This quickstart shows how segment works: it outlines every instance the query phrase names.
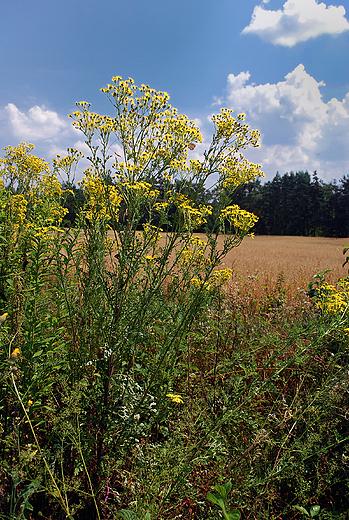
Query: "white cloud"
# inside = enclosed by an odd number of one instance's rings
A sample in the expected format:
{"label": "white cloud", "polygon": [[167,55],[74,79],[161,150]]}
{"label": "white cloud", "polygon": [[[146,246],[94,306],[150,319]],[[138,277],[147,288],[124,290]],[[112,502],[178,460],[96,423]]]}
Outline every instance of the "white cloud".
{"label": "white cloud", "polygon": [[213,95],[213,100],[214,100],[212,104],[212,106],[218,105],[218,106],[222,105],[222,99],[220,97],[214,96]]}
{"label": "white cloud", "polygon": [[29,109],[27,114],[20,111],[14,103],[9,103],[5,108],[7,115],[9,124],[13,135],[20,140],[45,140],[57,138],[61,133],[61,132],[69,128],[68,122],[60,118],[56,112],[47,109],[43,106],[35,106]]}
{"label": "white cloud", "polygon": [[[275,11],[266,9],[261,5],[255,6],[250,24],[243,29],[242,33],[247,34],[255,34],[265,41],[270,42],[276,45],[291,47],[300,42],[326,34],[339,34],[345,31],[349,30],[349,23],[345,16],[346,11],[343,6],[327,6],[323,3],[318,4],[317,0],[287,0],[283,6],[283,9]],[[268,3],[264,0],[263,4]]]}
{"label": "white cloud", "polygon": [[238,113],[245,112],[247,121],[254,128],[258,128],[262,134],[262,147],[247,153],[250,159],[262,164],[267,174],[274,175],[278,169],[283,172],[308,169],[310,171],[317,169],[324,175],[341,177],[349,172],[349,148],[346,143],[349,130],[349,94],[341,101],[335,98],[325,103],[320,89],[326,87],[322,81],[318,81],[307,73],[304,67],[301,63],[281,81],[275,84],[268,83],[254,86],[247,83],[250,76],[246,71],[237,75],[229,74],[227,84],[227,105]]}
{"label": "white cloud", "polygon": [[[9,145],[16,146],[19,141],[24,141],[35,145],[34,154],[49,161],[57,154],[64,156],[67,154],[67,147],[71,147],[75,141],[76,148],[84,148],[82,151],[85,152],[85,144],[81,140],[83,134],[72,126],[71,122],[66,116],[62,117],[56,112],[48,109],[44,106],[34,106],[26,112],[21,112],[15,104],[10,103],[5,107],[0,109],[0,139],[2,146]],[[83,160],[79,166],[77,172],[77,180],[81,178],[83,168],[87,167],[87,161]]]}
{"label": "white cloud", "polygon": [[235,76],[231,73],[228,77],[228,83],[229,87],[231,90],[235,90],[239,89],[249,80],[250,76],[250,75],[249,71],[245,72],[242,72]]}

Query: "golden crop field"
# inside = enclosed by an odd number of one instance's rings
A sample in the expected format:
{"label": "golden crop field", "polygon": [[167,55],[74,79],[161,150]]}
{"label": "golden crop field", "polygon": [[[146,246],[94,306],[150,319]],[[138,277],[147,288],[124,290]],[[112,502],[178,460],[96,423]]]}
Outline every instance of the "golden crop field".
{"label": "golden crop field", "polygon": [[[349,238],[306,237],[296,236],[255,236],[254,238],[246,237],[239,247],[232,250],[225,258],[221,267],[232,268],[234,273],[233,281],[238,282],[250,282],[254,284],[255,289],[265,287],[272,289],[276,284],[280,274],[283,273],[285,284],[289,292],[296,292],[300,289],[306,289],[316,272],[331,269],[325,279],[330,283],[335,283],[339,278],[347,276],[349,266],[342,267],[345,258],[343,254],[343,244],[349,244]],[[205,234],[196,233],[201,239],[205,240]],[[219,239],[219,243],[223,244],[223,235]]]}
{"label": "golden crop field", "polygon": [[332,270],[326,277],[329,282],[334,283],[340,278],[348,275],[348,266],[342,267],[345,258],[342,253],[344,244],[349,244],[349,238],[304,237],[286,236],[255,236],[254,240],[249,237],[245,238],[240,246],[227,255],[224,262],[226,267],[233,268],[235,279],[247,280],[254,276],[256,284],[261,286],[274,287],[280,273],[283,272],[285,282],[288,289],[295,292],[299,289],[306,289],[316,271]]}
{"label": "golden crop field", "polygon": [[[232,250],[224,259],[221,268],[233,268],[233,282],[240,284],[253,284],[255,292],[264,287],[270,290],[274,288],[280,275],[283,277],[288,292],[294,293],[301,289],[306,290],[315,273],[321,271],[330,270],[325,279],[330,283],[335,283],[338,279],[348,275],[348,264],[345,268],[341,267],[345,259],[343,255],[343,245],[349,244],[349,238],[306,237],[296,236],[255,236],[254,238],[246,237],[239,247]],[[194,233],[203,240],[207,239],[205,234]],[[223,235],[219,239],[219,245],[223,245]],[[110,231],[108,236],[112,237],[114,233]],[[164,240],[160,240],[160,246],[164,244]]]}

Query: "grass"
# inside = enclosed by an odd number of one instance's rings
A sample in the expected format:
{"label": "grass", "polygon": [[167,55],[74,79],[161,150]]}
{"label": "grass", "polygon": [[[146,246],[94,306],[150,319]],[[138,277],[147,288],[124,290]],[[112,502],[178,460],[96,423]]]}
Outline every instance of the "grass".
{"label": "grass", "polygon": [[[93,518],[115,518],[119,511],[134,510],[142,520],[148,511],[151,519],[220,519],[219,509],[205,498],[215,485],[231,481],[230,506],[247,519],[297,519],[302,514],[296,507],[320,506],[319,518],[347,519],[348,447],[348,340],[344,332],[346,316],[322,316],[305,293],[306,284],[299,292],[272,268],[292,264],[294,271],[286,273],[291,280],[304,261],[297,238],[257,237],[254,242],[255,264],[249,261],[246,273],[255,271],[263,258],[274,258],[263,270],[268,276],[268,285],[261,285],[257,276],[235,274],[232,280],[204,302],[199,314],[194,314],[191,329],[177,340],[175,348],[167,352],[158,374],[149,378],[161,355],[163,342],[173,326],[153,307],[154,317],[132,350],[132,357],[126,356],[126,371],[114,364],[112,378],[105,357],[84,333],[84,320],[89,319],[88,331],[98,335],[99,316],[92,319],[72,307],[73,317],[49,322],[37,334],[48,351],[37,350],[31,358],[25,356],[10,369],[11,379],[2,380],[2,485],[3,518]],[[305,239],[303,243],[310,256],[318,256],[318,251],[312,252],[311,244],[335,250],[333,261],[341,262],[337,241]],[[288,257],[284,264],[275,261],[275,244],[285,253],[285,244],[292,245],[293,261]],[[87,268],[81,280],[95,302],[94,288],[87,285]],[[112,388],[108,403],[101,404],[105,398],[105,383]],[[36,313],[42,311],[47,302],[36,299]],[[166,394],[172,393],[182,396],[183,403],[173,401]],[[99,449],[98,438],[104,427],[104,445]],[[99,406],[110,418],[106,424],[99,412]],[[64,286],[74,291],[74,278],[80,271],[75,268],[72,284]],[[21,394],[20,404],[11,391],[11,387]],[[48,287],[45,279],[41,288],[47,292]],[[82,291],[75,304],[83,302]],[[323,266],[331,266],[328,255]],[[238,255],[241,263],[245,249]]]}

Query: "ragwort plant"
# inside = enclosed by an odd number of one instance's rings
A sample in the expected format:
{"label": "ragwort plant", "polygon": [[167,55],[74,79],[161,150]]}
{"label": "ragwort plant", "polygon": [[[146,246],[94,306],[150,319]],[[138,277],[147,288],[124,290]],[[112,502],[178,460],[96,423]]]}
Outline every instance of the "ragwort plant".
{"label": "ragwort plant", "polygon": [[[57,175],[65,175],[65,186],[72,188],[79,151],[68,149],[68,157],[55,156],[52,171],[46,162],[30,154],[34,146],[21,143],[17,148],[7,147],[0,164],[3,181],[0,187],[1,215],[1,243],[0,276],[2,307],[11,317],[1,329],[1,499],[4,518],[24,518],[26,514],[58,518],[105,518],[130,505],[144,515],[150,505],[152,518],[162,518],[175,493],[183,484],[194,455],[189,449],[184,465],[177,469],[181,449],[167,460],[167,469],[176,475],[163,485],[158,480],[151,499],[137,501],[139,485],[132,475],[131,466],[162,450],[161,440],[170,437],[170,417],[176,415],[183,399],[176,392],[176,374],[181,373],[183,354],[193,322],[199,311],[207,307],[220,287],[231,276],[231,269],[219,269],[222,258],[248,234],[257,217],[229,203],[230,193],[240,185],[262,174],[259,167],[247,161],[240,152],[249,146],[258,146],[259,133],[249,129],[241,113],[235,119],[227,108],[213,118],[214,133],[211,145],[200,160],[188,159],[188,153],[203,139],[194,123],[171,107],[168,94],[116,78],[103,90],[114,108],[114,117],[92,113],[88,103],[80,102],[72,115],[73,125],[84,134],[90,154],[81,184],[85,201],[72,229],[62,228],[64,194]],[[216,175],[219,191],[218,216],[205,241],[193,235],[195,229],[206,224],[213,208],[198,202],[198,193],[209,177]],[[225,236],[223,248],[218,247],[218,237],[222,232]]]}

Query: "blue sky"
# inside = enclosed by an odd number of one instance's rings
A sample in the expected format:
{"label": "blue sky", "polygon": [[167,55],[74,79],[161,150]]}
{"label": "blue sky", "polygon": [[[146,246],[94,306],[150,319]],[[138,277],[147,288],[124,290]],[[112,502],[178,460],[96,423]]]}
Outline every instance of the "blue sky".
{"label": "blue sky", "polygon": [[137,84],[145,83],[158,90],[165,90],[170,94],[172,105],[199,123],[205,141],[192,153],[198,157],[208,144],[211,131],[210,116],[226,106],[238,113],[245,112],[247,123],[263,132],[261,148],[245,153],[249,159],[261,164],[268,180],[278,171],[317,170],[320,177],[326,181],[349,174],[349,0],[209,0],[59,0],[36,0],[32,2],[13,0],[2,3],[0,22],[0,148],[23,141],[34,143],[37,154],[49,160],[57,153],[63,154],[67,146],[79,147],[84,151],[83,137],[72,127],[67,115],[74,110],[76,101],[90,101],[95,112],[112,114],[112,107],[99,89],[109,83],[112,76],[132,77]]}

